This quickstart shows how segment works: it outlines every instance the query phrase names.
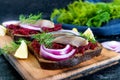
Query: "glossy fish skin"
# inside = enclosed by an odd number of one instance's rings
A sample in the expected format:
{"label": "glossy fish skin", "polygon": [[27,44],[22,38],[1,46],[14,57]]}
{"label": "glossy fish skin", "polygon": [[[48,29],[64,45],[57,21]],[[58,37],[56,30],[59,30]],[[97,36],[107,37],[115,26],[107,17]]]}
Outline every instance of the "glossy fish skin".
{"label": "glossy fish skin", "polygon": [[79,36],[67,35],[63,36],[56,37],[53,41],[53,42],[58,43],[65,44],[69,44],[76,47],[83,46],[87,45],[88,44],[88,40],[85,39]]}

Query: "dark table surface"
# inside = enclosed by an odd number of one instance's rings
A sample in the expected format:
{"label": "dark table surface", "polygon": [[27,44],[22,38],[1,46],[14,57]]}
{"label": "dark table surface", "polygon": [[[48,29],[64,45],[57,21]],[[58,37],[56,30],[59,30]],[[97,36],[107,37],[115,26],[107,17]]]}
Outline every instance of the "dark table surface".
{"label": "dark table surface", "polygon": [[[19,15],[22,14],[29,15],[27,14],[33,13],[33,14],[35,13],[42,12],[45,19],[49,19],[49,17],[54,8],[60,8],[64,7],[69,3],[75,0],[0,0],[0,23],[2,23],[4,21],[9,20],[13,20],[18,19]],[[76,79],[79,80],[120,80],[120,64],[116,64],[118,65],[115,65],[106,69],[102,70],[91,75],[86,76],[82,78]],[[22,80],[21,76],[18,73],[9,63],[4,57],[2,54],[0,57],[0,80]]]}

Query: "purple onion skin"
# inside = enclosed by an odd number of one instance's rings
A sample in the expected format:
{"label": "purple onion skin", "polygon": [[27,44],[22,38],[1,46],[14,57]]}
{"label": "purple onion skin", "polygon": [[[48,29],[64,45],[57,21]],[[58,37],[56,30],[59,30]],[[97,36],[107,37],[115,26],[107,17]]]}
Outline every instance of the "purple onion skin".
{"label": "purple onion skin", "polygon": [[[41,45],[40,50],[40,55],[44,58],[48,60],[55,61],[59,61],[68,59],[74,55],[75,53],[75,49],[73,49],[66,54],[58,55],[53,54],[48,52],[44,50],[43,45]],[[52,56],[51,57],[51,55],[52,55]]]}
{"label": "purple onion skin", "polygon": [[63,49],[50,49],[46,48],[43,44],[43,49],[48,52],[52,54],[58,55],[62,55],[62,52],[64,54],[68,54],[73,48],[69,45],[65,45],[67,46]]}

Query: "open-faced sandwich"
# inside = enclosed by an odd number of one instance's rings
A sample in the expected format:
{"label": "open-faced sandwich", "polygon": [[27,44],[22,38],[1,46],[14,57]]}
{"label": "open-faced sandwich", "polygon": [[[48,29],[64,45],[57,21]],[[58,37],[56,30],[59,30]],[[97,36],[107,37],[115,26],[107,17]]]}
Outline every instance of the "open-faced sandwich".
{"label": "open-faced sandwich", "polygon": [[39,61],[41,67],[45,69],[56,69],[69,68],[79,64],[84,61],[88,60],[92,58],[100,55],[102,48],[100,44],[96,41],[93,34],[92,33],[92,32],[89,27],[83,34],[81,34],[72,30],[67,30],[67,32],[63,30],[64,31],[57,31],[49,33],[42,33],[34,35],[33,36],[34,40],[29,44],[29,48],[31,52],[33,52],[35,56],[38,60],[38,63]]}
{"label": "open-faced sandwich", "polygon": [[60,30],[62,29],[62,26],[59,24],[54,24],[52,21],[43,19],[42,18],[41,12],[40,14],[34,15],[32,15],[32,14],[27,17],[23,15],[20,15],[19,21],[6,21],[1,24],[7,28],[7,34],[11,36],[13,36],[11,37],[15,40],[19,40],[17,39],[22,38],[29,40],[32,40],[31,36],[34,34],[37,34],[43,32],[48,32]]}
{"label": "open-faced sandwich", "polygon": [[[100,44],[98,44],[98,43],[94,37],[94,36],[90,28],[88,28],[84,33],[80,33],[76,30],[78,29],[68,30],[64,30],[62,29],[62,25],[58,24],[54,24],[54,23],[48,20],[46,20],[40,19],[40,15],[31,15],[27,18],[22,15],[20,18],[20,21],[13,21],[3,22],[3,24],[2,25],[6,27],[7,31],[7,34],[11,36],[15,41],[14,44],[12,44],[13,50],[12,49],[11,47],[7,47],[6,50],[7,52],[7,50],[16,51],[14,55],[17,58],[23,59],[27,59],[28,55],[28,49],[33,53],[37,59],[40,64],[41,68],[46,69],[58,69],[69,68],[77,65],[84,61],[88,60],[92,58],[100,55],[102,48]],[[27,43],[24,41],[26,40],[22,40],[20,45],[19,48],[15,42],[18,41],[19,41],[20,38],[23,38],[29,40],[28,48],[27,47]]]}

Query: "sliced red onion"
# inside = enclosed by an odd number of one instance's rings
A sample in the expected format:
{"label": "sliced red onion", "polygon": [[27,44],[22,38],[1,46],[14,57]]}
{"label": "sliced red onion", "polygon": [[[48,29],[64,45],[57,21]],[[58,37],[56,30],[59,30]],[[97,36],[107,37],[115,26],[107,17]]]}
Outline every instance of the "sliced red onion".
{"label": "sliced red onion", "polygon": [[43,45],[41,45],[40,50],[40,55],[46,59],[56,61],[64,60],[69,58],[70,57],[75,53],[75,49],[73,49],[69,52],[66,54],[56,55],[52,53],[48,52],[44,50]]}
{"label": "sliced red onion", "polygon": [[34,30],[41,31],[42,31],[42,29],[38,27],[32,25],[26,24],[20,24],[21,27]]}
{"label": "sliced red onion", "polygon": [[103,47],[108,48],[106,49],[112,50],[116,52],[120,52],[120,42],[116,41],[109,41],[101,43]]}
{"label": "sliced red onion", "polygon": [[53,54],[58,55],[66,54],[72,50],[72,48],[69,44],[67,45],[66,46],[64,49],[50,49],[46,48],[43,44],[41,47],[43,47],[44,50],[48,52]]}
{"label": "sliced red onion", "polygon": [[10,21],[6,21],[1,24],[6,27],[7,26],[13,24],[13,25],[17,25],[21,22],[16,20],[12,20]]}
{"label": "sliced red onion", "polygon": [[115,52],[120,53],[120,46],[116,47],[116,48]]}

